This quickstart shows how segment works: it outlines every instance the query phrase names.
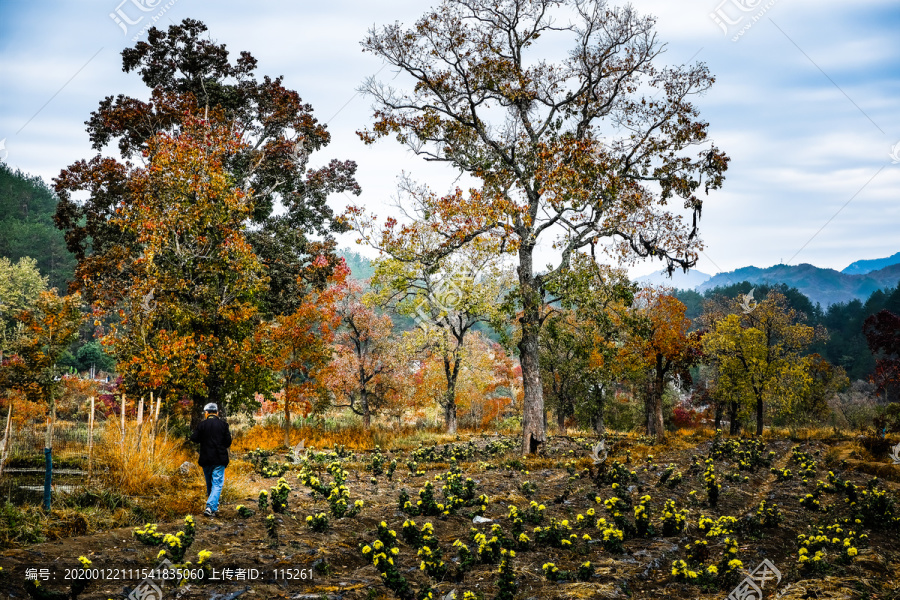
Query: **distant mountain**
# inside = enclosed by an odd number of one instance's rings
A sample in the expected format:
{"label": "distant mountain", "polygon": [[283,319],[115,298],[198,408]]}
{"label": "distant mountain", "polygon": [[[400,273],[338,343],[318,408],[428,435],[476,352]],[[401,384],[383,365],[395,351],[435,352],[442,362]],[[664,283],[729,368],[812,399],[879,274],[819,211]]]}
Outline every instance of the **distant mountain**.
{"label": "distant mountain", "polygon": [[886,258],[866,260],[860,260],[852,263],[840,272],[847,274],[865,274],[894,265],[900,264],[900,252]]}
{"label": "distant mountain", "polygon": [[900,280],[900,264],[895,264],[873,271],[861,274],[848,274],[807,264],[799,265],[777,265],[768,268],[746,267],[731,272],[717,274],[697,287],[695,291],[702,292],[718,286],[724,286],[745,281],[752,283],[783,283],[796,288],[805,295],[814,303],[820,303],[823,307],[840,302],[848,302],[855,299],[865,301],[873,292],[886,288],[895,288]]}
{"label": "distant mountain", "polygon": [[677,289],[694,289],[709,279],[711,275],[695,270],[691,270],[686,273],[680,270],[676,270],[670,278],[663,269],[662,271],[641,277],[636,280],[640,284],[646,285],[671,287]]}

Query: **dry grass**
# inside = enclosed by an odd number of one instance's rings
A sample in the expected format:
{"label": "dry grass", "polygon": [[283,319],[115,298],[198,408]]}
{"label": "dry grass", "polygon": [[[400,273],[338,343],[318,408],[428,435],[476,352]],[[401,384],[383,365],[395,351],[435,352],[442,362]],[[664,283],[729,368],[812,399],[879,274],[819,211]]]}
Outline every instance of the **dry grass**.
{"label": "dry grass", "polygon": [[150,426],[139,426],[134,423],[126,423],[124,435],[119,424],[112,420],[107,420],[101,432],[100,441],[94,448],[93,463],[105,470],[95,472],[106,486],[128,496],[144,496],[153,490],[166,490],[172,487],[176,471],[181,464],[194,458],[181,441],[169,437],[163,432],[158,432],[154,439]]}
{"label": "dry grass", "polygon": [[[353,451],[361,451],[372,450],[376,445],[386,449],[411,449],[423,444],[456,442],[458,435],[448,434],[437,428],[425,428],[405,427],[401,429],[392,429],[376,426],[366,429],[356,424],[334,430],[324,430],[308,426],[292,428],[290,438],[291,446],[305,440],[306,448],[330,449],[337,445]],[[235,453],[242,453],[259,448],[266,450],[284,450],[284,428],[275,422],[257,425],[236,433],[231,449]],[[460,439],[474,435],[475,432],[460,431],[459,435]]]}

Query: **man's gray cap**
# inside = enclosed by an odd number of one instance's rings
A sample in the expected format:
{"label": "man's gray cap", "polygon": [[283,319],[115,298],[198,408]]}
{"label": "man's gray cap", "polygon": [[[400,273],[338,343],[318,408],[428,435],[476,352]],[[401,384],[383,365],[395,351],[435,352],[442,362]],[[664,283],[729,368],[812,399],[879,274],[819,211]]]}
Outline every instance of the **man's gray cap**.
{"label": "man's gray cap", "polygon": [[204,412],[218,412],[218,408],[216,403],[209,403],[204,406]]}

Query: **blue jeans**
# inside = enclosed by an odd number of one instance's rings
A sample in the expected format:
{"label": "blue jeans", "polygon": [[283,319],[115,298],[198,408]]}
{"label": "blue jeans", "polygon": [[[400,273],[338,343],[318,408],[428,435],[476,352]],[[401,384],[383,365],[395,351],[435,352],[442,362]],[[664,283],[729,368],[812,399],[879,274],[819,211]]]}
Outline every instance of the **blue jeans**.
{"label": "blue jeans", "polygon": [[202,468],[204,473],[208,498],[205,506],[214,512],[218,512],[219,498],[223,487],[224,479],[224,472],[226,467],[222,464],[217,466],[203,466]]}

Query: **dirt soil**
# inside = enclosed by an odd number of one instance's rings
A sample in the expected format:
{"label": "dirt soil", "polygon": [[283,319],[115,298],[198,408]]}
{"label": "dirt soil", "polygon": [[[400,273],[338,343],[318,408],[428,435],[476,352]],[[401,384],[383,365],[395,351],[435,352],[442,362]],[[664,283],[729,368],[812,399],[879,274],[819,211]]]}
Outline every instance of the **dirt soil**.
{"label": "dirt soil", "polygon": [[[701,466],[713,447],[713,440],[676,438],[664,446],[651,447],[641,438],[610,438],[606,467],[617,459],[638,476],[615,489],[598,479],[590,449],[596,439],[554,436],[541,456],[522,458],[516,453],[517,440],[508,440],[508,450],[490,453],[488,445],[498,439],[481,436],[454,444],[460,460],[449,459],[452,448],[439,445],[431,453],[432,461],[418,459],[419,476],[409,471],[410,452],[384,453],[399,463],[391,481],[383,473],[372,484],[371,453],[339,459],[349,474],[350,503],[360,498],[365,504],[358,517],[330,519],[331,529],[321,534],[309,530],[306,516],[328,510],[328,502],[298,481],[299,464],[283,475],[291,488],[285,514],[277,514],[277,541],[267,535],[264,513],[259,512],[255,495],[242,502],[257,513],[247,519],[238,515],[234,504],[221,507],[217,518],[204,518],[197,506],[195,539],[184,557],[196,567],[199,550],[211,551],[204,578],[177,585],[175,581],[144,582],[138,571],[155,567],[160,548],[139,543],[131,527],[0,551],[0,597],[68,597],[72,588],[67,576],[78,572],[78,556],[87,556],[97,575],[77,597],[82,599],[161,598],[150,583],[157,583],[163,598],[241,600],[274,598],[348,600],[396,597],[360,548],[375,541],[381,520],[399,535],[395,565],[417,595],[431,588],[433,598],[462,599],[465,591],[486,599],[497,597],[497,564],[480,564],[460,574],[453,541],[459,539],[473,549],[472,527],[489,535],[493,523],[510,536],[509,505],[524,511],[532,499],[546,506],[544,527],[552,517],[575,524],[577,517],[593,507],[597,517],[610,518],[600,501],[616,496],[627,500],[630,521],[642,496],[649,495],[654,534],[625,540],[622,555],[604,550],[592,518],[584,529],[572,528],[579,538],[588,533],[593,541],[559,549],[534,543],[533,524],[525,524],[532,548],[517,550],[512,561],[519,599],[618,598],[727,599],[735,584],[714,583],[705,587],[681,581],[672,574],[673,561],[689,557],[685,546],[703,537],[710,544],[707,565],[718,564],[728,536],[707,537],[697,528],[700,515],[743,517],[754,514],[762,499],[777,506],[785,520],[757,535],[738,529],[738,557],[747,572],[766,559],[779,570],[782,579],[767,581],[764,598],[801,599],[900,599],[900,506],[897,482],[880,478],[877,485],[894,501],[894,521],[878,527],[850,523],[868,537],[852,563],[844,564],[830,551],[821,572],[810,572],[798,560],[798,535],[810,535],[815,526],[833,525],[852,514],[843,491],[822,492],[818,512],[800,505],[800,498],[828,480],[829,472],[863,490],[873,477],[842,459],[847,453],[824,442],[769,441],[764,449],[775,453],[772,465],[740,471],[734,457],[722,456],[713,461],[721,490],[717,506],[709,507],[702,472],[691,466],[695,458]],[[443,503],[441,476],[455,463],[477,483],[476,493],[490,496],[484,515],[491,523],[472,525],[477,506],[461,508],[453,516],[409,517],[397,506],[400,489],[406,489],[414,504],[425,481],[434,482],[436,500]],[[420,525],[430,521],[449,569],[443,580],[432,580],[421,568],[415,549],[401,539],[401,527],[408,517]],[[667,538],[660,535],[659,520],[667,499],[688,510],[686,531]],[[551,583],[541,567],[548,562],[573,573],[585,561],[590,561],[594,575],[584,582],[570,575]],[[790,451],[797,445],[817,463],[805,485]],[[24,577],[27,568],[48,569],[56,576],[36,590]],[[336,458],[323,455],[308,462],[324,485],[332,481],[325,467]],[[676,485],[659,484],[660,477],[670,463],[684,478]],[[174,533],[185,527],[181,520],[157,524],[159,532]],[[272,489],[279,478],[255,475],[259,489]],[[792,470],[791,480],[778,481],[771,468]],[[228,569],[245,579],[210,581]],[[526,496],[521,484],[527,480],[537,485],[533,495]],[[270,464],[285,462],[285,455],[269,457]],[[878,471],[891,473],[889,460]]]}

